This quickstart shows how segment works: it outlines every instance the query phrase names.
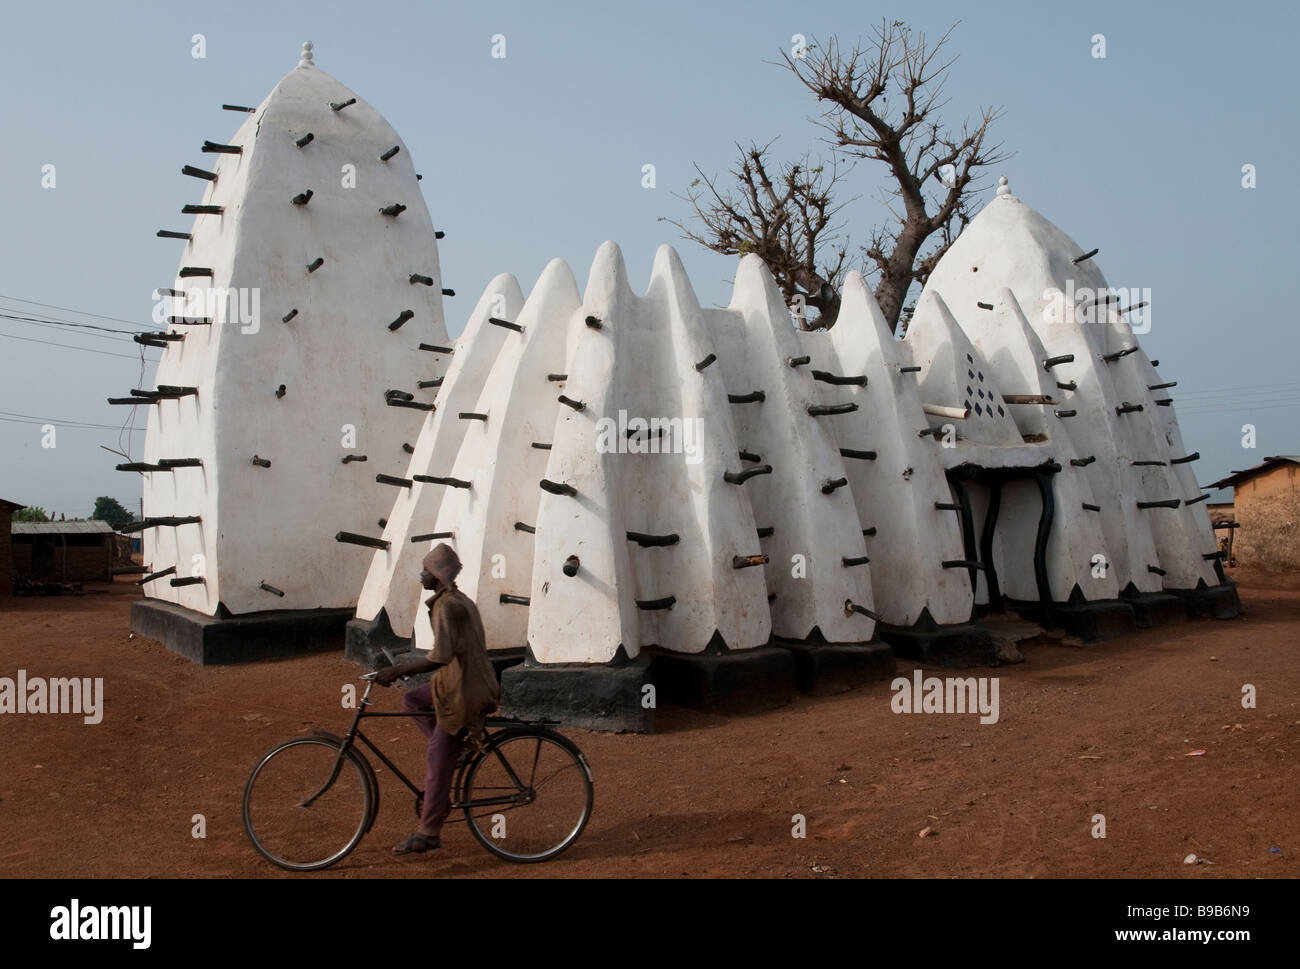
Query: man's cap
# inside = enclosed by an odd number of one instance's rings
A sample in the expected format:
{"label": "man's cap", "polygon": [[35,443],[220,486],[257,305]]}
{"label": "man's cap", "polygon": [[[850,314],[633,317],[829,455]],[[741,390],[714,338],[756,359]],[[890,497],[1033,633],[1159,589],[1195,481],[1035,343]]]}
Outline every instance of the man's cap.
{"label": "man's cap", "polygon": [[438,578],[443,585],[451,585],[455,577],[461,569],[462,565],[455,552],[451,547],[444,543],[440,543],[427,553],[423,560],[423,568]]}

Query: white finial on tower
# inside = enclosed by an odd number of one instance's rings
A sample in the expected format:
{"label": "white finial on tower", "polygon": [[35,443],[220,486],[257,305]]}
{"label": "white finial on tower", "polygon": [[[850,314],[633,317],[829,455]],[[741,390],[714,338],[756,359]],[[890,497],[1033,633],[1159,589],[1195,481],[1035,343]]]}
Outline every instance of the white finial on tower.
{"label": "white finial on tower", "polygon": [[298,66],[303,67],[313,66],[313,44],[311,41],[303,42],[301,56]]}
{"label": "white finial on tower", "polygon": [[1004,176],[999,177],[999,186],[997,189],[996,193],[998,197],[1010,196],[1010,188],[1009,190],[1008,179]]}

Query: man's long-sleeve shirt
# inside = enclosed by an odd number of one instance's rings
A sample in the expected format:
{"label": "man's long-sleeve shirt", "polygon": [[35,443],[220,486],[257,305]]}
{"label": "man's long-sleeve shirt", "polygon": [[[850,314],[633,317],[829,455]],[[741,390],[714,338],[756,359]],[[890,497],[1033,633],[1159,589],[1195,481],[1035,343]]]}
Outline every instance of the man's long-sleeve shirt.
{"label": "man's long-sleeve shirt", "polygon": [[428,601],[433,632],[433,646],[428,653],[430,661],[442,664],[430,681],[433,704],[439,727],[453,736],[466,726],[474,733],[482,727],[483,718],[497,707],[500,697],[500,687],[487,654],[483,625],[475,603],[457,588],[451,587],[440,591]]}

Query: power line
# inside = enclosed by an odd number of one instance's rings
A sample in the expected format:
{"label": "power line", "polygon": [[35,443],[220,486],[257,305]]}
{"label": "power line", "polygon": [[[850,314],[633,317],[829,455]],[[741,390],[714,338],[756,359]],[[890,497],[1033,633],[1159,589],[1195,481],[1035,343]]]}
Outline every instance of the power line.
{"label": "power line", "polygon": [[[50,424],[69,429],[92,429],[121,430],[123,429],[115,425],[107,425],[79,422],[62,422],[54,420],[44,420],[38,419],[30,420],[8,417],[0,417],[0,422],[41,425]],[[147,428],[131,428],[132,433],[144,432]]]}
{"label": "power line", "polygon": [[1290,398],[1290,399],[1268,402],[1237,402],[1218,405],[1198,407],[1190,407],[1179,409],[1179,413],[1198,414],[1211,414],[1231,411],[1273,409],[1287,407],[1295,407],[1300,405],[1300,399]]}
{"label": "power line", "polygon": [[1270,387],[1242,387],[1231,390],[1226,390],[1211,392],[1182,391],[1178,395],[1180,399],[1186,399],[1190,402],[1211,402],[1218,398],[1226,398],[1260,396],[1266,397],[1290,394],[1300,390],[1300,384],[1280,384]]}
{"label": "power line", "polygon": [[[24,324],[50,328],[65,335],[107,340],[115,342],[134,342],[124,335],[119,336],[106,333],[97,333],[74,331],[73,333],[60,329],[61,324],[51,321],[42,321],[19,318],[0,313],[0,319],[6,319],[12,322],[19,322]],[[120,334],[125,331],[113,331]]]}
{"label": "power line", "polygon": [[126,323],[133,326],[141,325],[131,320],[87,312],[65,307],[0,294],[0,299],[5,299],[23,303],[61,310],[79,315],[93,318]]}
{"label": "power line", "polygon": [[66,349],[70,349],[133,360],[137,360],[141,357],[126,354],[122,354],[86,347],[81,347],[30,338],[26,338],[12,335],[0,333],[0,337],[10,339],[47,345]]}
{"label": "power line", "polygon": [[1245,404],[1205,410],[1190,410],[1181,412],[1187,416],[1202,416],[1219,414],[1238,413],[1244,411],[1252,411],[1279,409],[1294,409],[1300,405],[1300,401],[1296,402],[1288,402],[1269,405],[1257,405]]}
{"label": "power line", "polygon": [[17,321],[48,325],[65,326],[106,332],[115,334],[128,335],[141,331],[135,330],[126,330],[119,328],[111,328],[63,320],[53,317],[43,316],[21,316],[8,313],[0,312],[0,317]]}
{"label": "power line", "polygon": [[[11,418],[22,418],[29,419],[43,423],[68,424],[90,424],[92,423],[80,420],[65,420],[45,417],[16,412],[0,411],[0,416],[5,416]],[[117,425],[91,425],[94,426],[108,426],[115,429]]]}
{"label": "power line", "polygon": [[1281,389],[1272,391],[1260,392],[1245,391],[1230,395],[1226,394],[1219,397],[1207,398],[1187,398],[1183,395],[1178,395],[1177,399],[1191,405],[1204,405],[1208,406],[1223,402],[1235,402],[1239,400],[1248,400],[1258,396],[1265,401],[1276,399],[1293,397],[1300,392],[1300,387],[1290,389]]}

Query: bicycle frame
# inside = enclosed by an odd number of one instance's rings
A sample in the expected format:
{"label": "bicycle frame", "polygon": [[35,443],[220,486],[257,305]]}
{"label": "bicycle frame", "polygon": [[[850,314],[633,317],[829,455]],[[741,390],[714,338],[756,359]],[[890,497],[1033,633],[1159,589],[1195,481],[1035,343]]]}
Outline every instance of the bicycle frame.
{"label": "bicycle frame", "polygon": [[[399,717],[411,718],[429,715],[421,713],[368,711],[368,707],[375,703],[369,697],[374,684],[374,679],[368,679],[366,688],[358,704],[356,713],[348,731],[342,738],[337,758],[328,778],[320,790],[299,804],[303,807],[309,806],[329,789],[337,779],[348,751],[354,748],[356,739],[361,740],[398,779],[418,798],[423,797],[423,790],[411,781],[401,770],[372,740],[362,733],[359,726],[361,719]],[[470,802],[459,800],[464,772],[473,760],[459,765],[453,783],[452,810],[462,810],[468,807],[487,807],[517,803],[517,797],[507,796],[480,799]],[[528,790],[510,764],[491,741],[497,735],[486,733],[482,757],[491,752],[495,754],[519,792]],[[485,719],[485,724],[511,724],[517,721],[489,717]],[[333,737],[327,731],[313,730],[313,734]]]}
{"label": "bicycle frame", "polygon": [[[331,866],[352,851],[377,820],[381,792],[377,772],[361,747],[367,747],[415,796],[415,812],[421,815],[424,792],[361,728],[362,718],[437,716],[429,710],[393,712],[374,710],[371,696],[376,672],[360,676],[368,682],[345,736],[317,728],[282,742],[263,755],[245,783],[242,809],[244,828],[257,851],[275,865],[293,871],[316,871]],[[549,860],[567,849],[581,834],[592,814],[592,771],[578,746],[553,728],[554,721],[527,722],[505,717],[486,717],[482,733],[471,738],[455,766],[450,808],[462,814],[473,837],[493,855],[518,864]],[[306,860],[297,847],[291,857],[274,845],[285,825],[312,832],[312,817],[293,809],[299,794],[264,797],[276,780],[256,788],[264,795],[255,799],[253,791],[264,768],[283,751],[323,747],[336,753],[323,786],[295,806],[303,809],[322,799],[342,778],[345,761],[358,770],[363,791],[345,793],[349,799],[360,793],[365,801],[358,826],[340,851]],[[580,771],[577,788],[562,782],[563,802],[578,797],[569,821],[545,821],[536,829],[546,841],[522,851],[529,834],[517,845],[498,841],[506,836],[504,813],[520,808],[525,832],[537,817],[547,818],[545,805],[556,804],[550,780],[572,767]],[[291,781],[291,790],[303,780],[301,771],[293,773],[287,758],[277,761],[269,776]],[[542,816],[530,809],[541,796]],[[538,774],[544,748],[548,767]],[[316,764],[309,777],[326,765]],[[510,761],[521,764],[518,773]],[[486,765],[487,776],[479,776]]]}

